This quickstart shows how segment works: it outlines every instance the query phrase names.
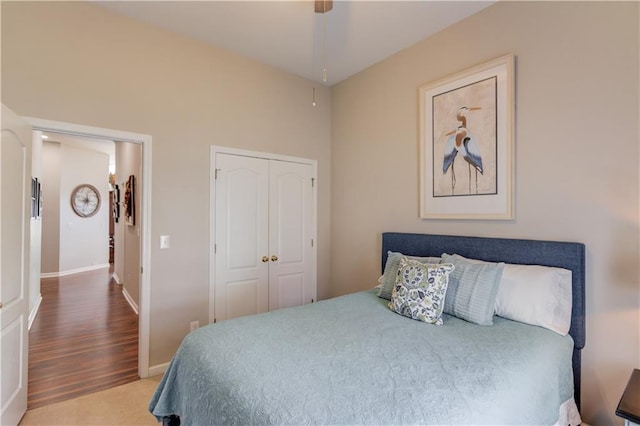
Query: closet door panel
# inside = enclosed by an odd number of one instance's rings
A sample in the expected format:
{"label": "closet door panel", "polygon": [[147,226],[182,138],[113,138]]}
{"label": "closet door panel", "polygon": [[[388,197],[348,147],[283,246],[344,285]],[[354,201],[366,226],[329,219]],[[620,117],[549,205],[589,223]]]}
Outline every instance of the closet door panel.
{"label": "closet door panel", "polygon": [[268,253],[269,160],[217,153],[216,158],[216,209],[215,232],[216,237],[215,270],[215,316],[217,321],[269,311],[268,293],[269,291],[268,278],[269,263],[262,260]]}
{"label": "closet door panel", "polygon": [[[305,280],[304,273],[295,273],[291,274],[280,274],[277,279],[272,285],[270,282],[270,291],[274,291],[274,297],[277,297],[277,301],[271,302],[270,300],[270,308],[271,310],[302,305],[305,303],[304,296],[304,288]],[[271,305],[275,305],[272,309]]]}
{"label": "closet door panel", "polygon": [[226,319],[236,318],[238,317],[256,314],[260,311],[258,298],[260,293],[259,289],[260,283],[256,278],[251,280],[233,281],[227,282],[225,287],[226,293],[225,309],[226,313]]}
{"label": "closet door panel", "polygon": [[312,257],[313,191],[312,182],[313,172],[312,165],[273,160],[270,162],[269,219],[269,251],[270,255],[269,280],[269,310],[299,305],[311,302],[313,279]]}

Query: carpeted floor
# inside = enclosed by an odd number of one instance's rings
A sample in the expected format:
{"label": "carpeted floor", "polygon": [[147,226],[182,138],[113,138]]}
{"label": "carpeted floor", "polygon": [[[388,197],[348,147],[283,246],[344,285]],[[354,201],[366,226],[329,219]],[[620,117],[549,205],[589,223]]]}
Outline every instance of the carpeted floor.
{"label": "carpeted floor", "polygon": [[19,426],[36,425],[144,425],[157,426],[158,424],[155,418],[148,412],[147,407],[152,395],[162,377],[161,375],[146,379],[140,380],[103,391],[27,411]]}

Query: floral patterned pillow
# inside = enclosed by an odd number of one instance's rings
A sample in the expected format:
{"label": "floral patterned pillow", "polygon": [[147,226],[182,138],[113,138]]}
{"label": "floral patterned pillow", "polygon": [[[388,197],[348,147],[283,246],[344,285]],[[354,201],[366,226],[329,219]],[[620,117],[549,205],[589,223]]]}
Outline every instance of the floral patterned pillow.
{"label": "floral patterned pillow", "polygon": [[397,313],[410,318],[429,323],[439,325],[443,324],[442,316],[449,275],[455,268],[451,263],[435,264],[425,264],[402,257],[391,299],[388,305],[390,309]]}

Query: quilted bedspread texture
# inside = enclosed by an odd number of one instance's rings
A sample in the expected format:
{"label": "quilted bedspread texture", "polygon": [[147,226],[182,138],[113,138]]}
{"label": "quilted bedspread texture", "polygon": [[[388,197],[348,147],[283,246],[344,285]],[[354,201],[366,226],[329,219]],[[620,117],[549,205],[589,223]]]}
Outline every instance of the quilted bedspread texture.
{"label": "quilted bedspread texture", "polygon": [[414,424],[553,424],[558,418],[559,405],[573,396],[572,356],[573,340],[548,330],[496,317],[493,326],[478,326],[445,314],[443,326],[427,324],[395,314],[386,307],[387,301],[375,296],[375,291],[365,291],[316,303],[223,322],[201,328],[189,334],[182,343],[150,402],[149,409],[156,417],[179,415],[183,425],[228,424],[330,424],[335,425]]}

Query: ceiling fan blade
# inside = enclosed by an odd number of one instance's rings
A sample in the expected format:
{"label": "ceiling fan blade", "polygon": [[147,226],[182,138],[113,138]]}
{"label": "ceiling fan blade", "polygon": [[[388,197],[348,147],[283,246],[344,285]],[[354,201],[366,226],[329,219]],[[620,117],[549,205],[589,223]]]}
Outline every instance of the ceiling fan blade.
{"label": "ceiling fan blade", "polygon": [[315,0],[314,3],[314,9],[315,13],[324,13],[331,10],[333,4],[333,0]]}

